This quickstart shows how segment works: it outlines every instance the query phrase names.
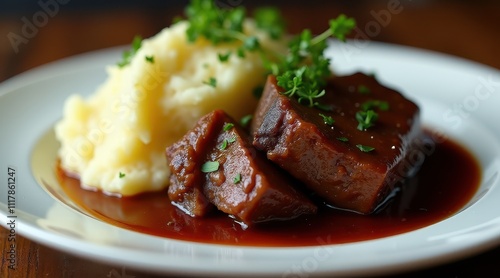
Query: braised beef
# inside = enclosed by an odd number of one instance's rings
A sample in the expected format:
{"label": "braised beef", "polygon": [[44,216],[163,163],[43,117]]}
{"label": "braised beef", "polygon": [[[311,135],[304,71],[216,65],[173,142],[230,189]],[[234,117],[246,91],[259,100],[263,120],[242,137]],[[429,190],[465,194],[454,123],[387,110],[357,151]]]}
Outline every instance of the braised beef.
{"label": "braised beef", "polygon": [[190,131],[180,140],[166,149],[166,156],[172,173],[170,177],[170,184],[168,190],[169,197],[172,203],[189,215],[198,217],[206,215],[212,210],[213,206],[204,195],[202,187],[204,183],[205,176],[201,169],[207,149],[219,131],[220,127],[217,123],[219,123],[223,116],[219,113],[213,113],[200,120],[194,128]]}
{"label": "braised beef", "polygon": [[[221,211],[231,215],[238,220],[247,225],[267,221],[292,219],[304,214],[316,213],[317,208],[304,194],[295,187],[298,182],[266,158],[264,154],[259,152],[252,146],[250,137],[236,122],[219,109],[200,119],[194,130],[189,133],[178,143],[172,147],[168,148],[167,155],[172,174],[169,196],[174,197],[171,202],[181,207],[191,215],[197,216],[202,215],[194,212],[192,208],[204,207],[206,199]],[[219,164],[209,169],[201,170],[206,162]]]}
{"label": "braised beef", "polygon": [[[253,143],[255,147],[266,152],[268,158],[300,180],[332,206],[365,214],[372,213],[393,189],[398,182],[414,172],[413,165],[406,167],[405,158],[413,146],[412,142],[422,133],[419,122],[419,107],[399,93],[380,84],[373,77],[359,73],[348,76],[335,77],[330,80],[326,89],[326,95],[321,98],[319,107],[310,107],[299,103],[296,98],[291,98],[282,94],[283,89],[278,86],[274,76],[269,77],[251,126],[254,139]],[[378,114],[378,119],[369,127],[360,127],[355,114],[369,108]]]}

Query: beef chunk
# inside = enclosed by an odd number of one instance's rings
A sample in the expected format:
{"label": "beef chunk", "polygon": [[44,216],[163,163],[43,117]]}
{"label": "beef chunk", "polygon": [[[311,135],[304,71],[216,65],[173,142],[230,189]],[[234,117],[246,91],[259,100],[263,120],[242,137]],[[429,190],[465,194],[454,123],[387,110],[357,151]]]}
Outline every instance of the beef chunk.
{"label": "beef chunk", "polygon": [[[197,198],[192,198],[192,191],[180,190],[186,188],[186,183],[191,184],[190,188],[195,188],[196,197],[202,196],[221,211],[229,214],[246,225],[273,220],[283,220],[295,218],[303,214],[315,213],[317,208],[304,194],[294,187],[298,183],[286,173],[267,159],[263,153],[258,153],[252,145],[248,134],[232,119],[219,109],[202,118],[191,132],[173,147],[169,148],[167,155],[172,171],[172,180],[175,193],[182,193],[172,195],[186,201],[182,207],[191,215],[198,215],[189,212],[189,208],[196,208],[202,206],[196,204]],[[201,167],[207,162],[214,162],[218,165],[202,172]],[[196,184],[190,179],[181,178],[190,175],[196,177]],[[197,135],[207,135],[200,140],[193,137]],[[176,167],[176,165],[187,165],[192,167]],[[205,144],[200,146],[191,142]],[[198,147],[194,152],[193,144]],[[172,153],[172,148],[178,150]],[[183,193],[188,197],[181,197]]]}
{"label": "beef chunk", "polygon": [[204,184],[205,174],[201,172],[201,167],[204,161],[207,149],[218,133],[220,128],[219,123],[224,117],[219,113],[212,113],[199,121],[197,125],[180,140],[166,149],[166,155],[171,172],[168,194],[172,203],[186,213],[192,216],[198,217],[206,215],[212,210],[213,206],[204,195],[202,185]]}
{"label": "beef chunk", "polygon": [[[348,76],[335,77],[330,80],[326,89],[326,95],[320,99],[323,110],[299,104],[297,100],[283,95],[273,76],[269,77],[251,126],[251,131],[254,135],[253,146],[266,152],[268,158],[300,180],[332,206],[365,214],[372,213],[383,200],[390,194],[396,183],[413,171],[407,166],[403,174],[400,167],[412,145],[412,141],[421,134],[418,107],[399,93],[380,84],[372,77],[359,73]],[[378,118],[371,127],[358,127],[359,123],[355,115],[363,109],[376,111]],[[372,151],[361,150],[362,146],[373,147]],[[330,116],[335,122],[327,123]]]}

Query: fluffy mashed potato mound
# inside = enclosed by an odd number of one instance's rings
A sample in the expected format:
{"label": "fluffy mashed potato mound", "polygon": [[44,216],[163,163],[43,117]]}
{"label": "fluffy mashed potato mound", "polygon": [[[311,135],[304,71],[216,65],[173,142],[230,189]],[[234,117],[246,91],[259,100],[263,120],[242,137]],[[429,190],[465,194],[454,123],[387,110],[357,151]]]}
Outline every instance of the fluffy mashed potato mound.
{"label": "fluffy mashed potato mound", "polygon": [[[168,186],[169,171],[164,153],[166,147],[182,137],[195,123],[199,118],[215,109],[223,109],[236,119],[253,112],[257,101],[252,92],[255,88],[264,84],[265,72],[259,54],[247,52],[245,58],[240,58],[235,54],[240,44],[236,43],[228,43],[215,46],[202,38],[193,43],[188,42],[186,35],[187,22],[180,22],[163,30],[153,37],[142,41],[142,46],[126,67],[108,66],[108,79],[87,100],[78,95],[71,95],[65,103],[62,120],[57,123],[55,128],[56,136],[61,144],[59,152],[61,167],[69,173],[79,176],[82,186],[112,194],[127,196],[149,191],[158,191]],[[264,49],[282,49],[284,44],[270,40],[266,34],[256,29],[252,21],[245,21],[245,33],[257,36]],[[233,54],[226,63],[219,61],[219,54],[227,54],[230,50]],[[210,84],[211,79],[216,80],[216,85]]]}

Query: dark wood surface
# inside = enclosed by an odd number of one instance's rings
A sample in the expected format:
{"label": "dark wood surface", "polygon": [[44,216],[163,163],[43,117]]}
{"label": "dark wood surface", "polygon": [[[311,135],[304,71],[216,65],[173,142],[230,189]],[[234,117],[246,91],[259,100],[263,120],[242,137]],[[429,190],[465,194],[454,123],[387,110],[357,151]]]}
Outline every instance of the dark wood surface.
{"label": "dark wood surface", "polygon": [[[318,33],[325,28],[327,20],[341,12],[356,18],[361,29],[376,25],[381,28],[371,30],[370,40],[413,46],[437,51],[468,59],[500,69],[500,1],[383,1],[309,1],[307,6],[297,1],[284,4],[277,3],[288,20],[290,32],[296,32],[307,27]],[[6,12],[0,5],[0,82],[37,66],[66,57],[90,51],[129,43],[134,35],[151,36],[169,24],[174,16],[182,13],[182,5],[160,5],[156,2],[156,6],[107,5],[104,9],[90,5],[80,6],[63,4],[38,27],[35,34],[23,30],[26,20],[32,22],[36,14],[44,9],[40,6],[35,6],[30,9],[19,9]],[[8,231],[0,227],[0,247],[4,258],[1,263],[0,277],[158,277],[122,266],[109,265],[84,259],[44,246],[18,235],[17,240],[17,270],[9,270],[5,255],[8,249]],[[408,273],[399,273],[394,277],[500,277],[500,248],[496,247],[468,258],[447,264]],[[238,3],[249,6],[252,1],[218,1],[234,5]],[[24,40],[16,44],[11,41],[13,34],[24,36]],[[389,13],[398,2],[397,13]]]}

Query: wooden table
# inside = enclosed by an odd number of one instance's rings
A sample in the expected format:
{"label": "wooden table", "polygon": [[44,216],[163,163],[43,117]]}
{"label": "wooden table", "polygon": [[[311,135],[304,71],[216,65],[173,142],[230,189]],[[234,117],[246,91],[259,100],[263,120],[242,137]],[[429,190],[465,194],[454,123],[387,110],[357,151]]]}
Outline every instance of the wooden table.
{"label": "wooden table", "polygon": [[[306,26],[316,33],[325,29],[327,20],[341,12],[357,18],[359,28],[372,28],[368,39],[418,47],[447,53],[482,63],[500,70],[500,6],[498,1],[404,1],[389,0],[385,1],[336,1],[328,4],[308,0],[308,6],[301,6],[298,0],[279,5],[289,22],[289,31],[295,33]],[[170,6],[152,0],[139,7],[124,5],[108,6],[100,9],[76,0],[72,2],[60,0],[56,12],[54,7],[46,20],[40,16],[41,6],[15,13],[8,13],[0,7],[0,82],[25,71],[51,61],[89,51],[129,43],[134,35],[151,36],[170,23],[173,17],[181,13],[183,8],[179,4]],[[135,270],[87,260],[49,248],[18,235],[18,270],[8,270],[6,261],[2,259],[0,277],[156,277]],[[402,273],[396,277],[500,277],[500,248],[497,248],[457,262],[409,273]],[[12,34],[23,35],[23,26],[38,13],[40,24],[35,33],[25,32],[31,37],[16,43],[11,42]],[[7,230],[0,227],[0,249],[5,253],[8,249]],[[234,5],[251,1],[217,1]]]}

